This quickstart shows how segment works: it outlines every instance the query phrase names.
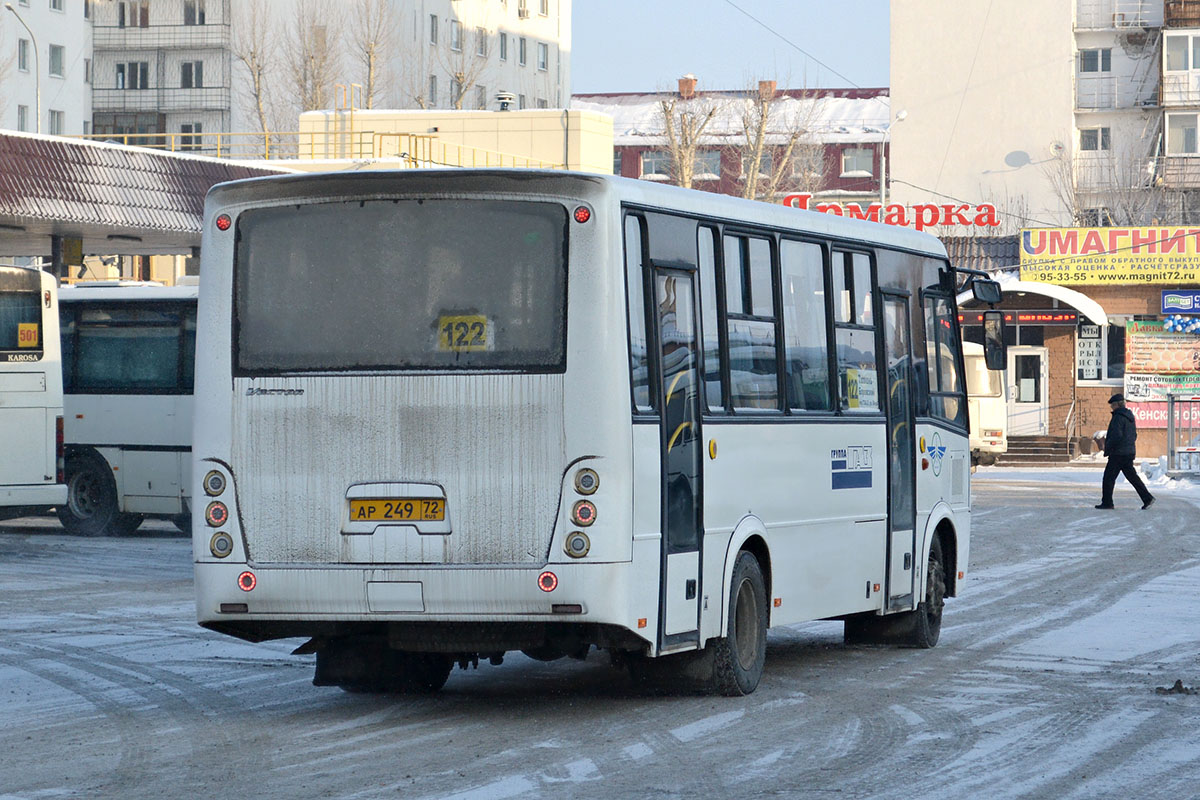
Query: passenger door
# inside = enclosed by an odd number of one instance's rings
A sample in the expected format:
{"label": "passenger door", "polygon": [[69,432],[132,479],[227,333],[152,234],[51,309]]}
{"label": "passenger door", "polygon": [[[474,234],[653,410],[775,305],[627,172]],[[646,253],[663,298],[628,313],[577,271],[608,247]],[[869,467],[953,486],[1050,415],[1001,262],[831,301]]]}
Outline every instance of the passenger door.
{"label": "passenger door", "polygon": [[913,563],[915,548],[915,471],[916,455],[911,373],[912,351],[908,297],[883,291],[882,295],[884,315],[883,335],[884,343],[886,403],[888,438],[888,538],[887,595],[889,608],[903,607],[911,603],[913,591]]}
{"label": "passenger door", "polygon": [[701,551],[702,542],[701,495],[702,466],[699,395],[700,385],[694,279],[690,271],[654,269],[652,275],[655,302],[654,313],[658,347],[658,406],[660,410],[662,547],[660,611],[660,650],[687,642],[698,643]]}

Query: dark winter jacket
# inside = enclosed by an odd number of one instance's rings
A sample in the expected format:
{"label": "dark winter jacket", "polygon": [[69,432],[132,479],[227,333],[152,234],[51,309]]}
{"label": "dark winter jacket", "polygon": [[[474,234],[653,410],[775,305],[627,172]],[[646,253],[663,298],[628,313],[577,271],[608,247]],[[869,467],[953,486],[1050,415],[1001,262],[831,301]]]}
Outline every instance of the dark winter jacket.
{"label": "dark winter jacket", "polygon": [[1111,420],[1106,433],[1104,452],[1106,456],[1132,456],[1136,454],[1136,441],[1137,435],[1135,417],[1128,408],[1120,408],[1113,411]]}

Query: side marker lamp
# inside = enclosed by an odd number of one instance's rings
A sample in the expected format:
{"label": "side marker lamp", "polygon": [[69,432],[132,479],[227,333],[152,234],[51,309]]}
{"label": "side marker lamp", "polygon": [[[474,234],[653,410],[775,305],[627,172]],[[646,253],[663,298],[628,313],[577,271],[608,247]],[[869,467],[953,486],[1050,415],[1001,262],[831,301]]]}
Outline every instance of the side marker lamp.
{"label": "side marker lamp", "polygon": [[591,525],[595,522],[597,514],[596,507],[592,502],[585,500],[579,500],[574,505],[571,514],[571,519],[577,526],[586,527]]}
{"label": "side marker lamp", "polygon": [[225,214],[219,214],[215,221],[216,227],[223,232],[230,229],[232,221],[229,215]]}
{"label": "side marker lamp", "polygon": [[212,501],[207,507],[205,513],[205,519],[207,524],[212,527],[219,527],[228,522],[229,517],[229,513],[226,505],[219,501]]}
{"label": "side marker lamp", "polygon": [[223,475],[215,469],[207,473],[203,482],[203,486],[206,493],[210,496],[217,496],[224,492],[226,485],[226,481]]}
{"label": "side marker lamp", "polygon": [[564,545],[564,549],[567,555],[573,558],[581,558],[587,555],[590,549],[590,539],[584,532],[576,531],[569,534],[566,538]]}
{"label": "side marker lamp", "polygon": [[576,473],[574,481],[574,485],[577,492],[584,495],[591,495],[597,491],[599,484],[599,478],[597,473],[593,469],[585,468]]}
{"label": "side marker lamp", "polygon": [[537,583],[539,588],[544,592],[548,593],[554,591],[558,585],[558,578],[553,572],[545,571],[538,576]]}
{"label": "side marker lamp", "polygon": [[592,215],[591,210],[585,206],[579,206],[574,211],[573,216],[576,222],[582,224],[588,222]]}
{"label": "side marker lamp", "polygon": [[214,534],[210,540],[210,550],[214,557],[219,558],[226,558],[232,553],[234,544],[231,536],[227,532],[221,531]]}
{"label": "side marker lamp", "polygon": [[249,571],[245,571],[238,576],[237,583],[239,588],[246,592],[252,591],[256,586],[257,581],[255,574]]}

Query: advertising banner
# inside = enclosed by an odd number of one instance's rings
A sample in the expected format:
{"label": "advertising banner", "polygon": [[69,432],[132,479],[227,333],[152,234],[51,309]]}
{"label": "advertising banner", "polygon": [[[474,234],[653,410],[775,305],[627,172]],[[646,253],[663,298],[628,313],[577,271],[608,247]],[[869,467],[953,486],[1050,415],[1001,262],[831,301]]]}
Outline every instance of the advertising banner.
{"label": "advertising banner", "polygon": [[1112,227],[1108,228],[1044,228],[1023,230],[1020,239],[1020,279],[1060,285],[1072,284],[1099,285],[1108,284],[1173,284],[1200,283],[1200,227]]}
{"label": "advertising banner", "polygon": [[1200,373],[1200,335],[1165,331],[1161,321],[1127,321],[1126,326],[1126,375],[1137,374],[1167,374]]}
{"label": "advertising banner", "polygon": [[1162,290],[1161,311],[1164,314],[1200,314],[1200,291],[1194,290]]}
{"label": "advertising banner", "polygon": [[1128,401],[1166,401],[1168,393],[1178,395],[1183,394],[1200,396],[1200,373],[1194,374],[1159,375],[1126,373],[1124,380],[1124,393]]}
{"label": "advertising banner", "polygon": [[[1134,415],[1139,429],[1166,429],[1168,425],[1167,411],[1169,403],[1164,402],[1127,402],[1127,406]],[[1200,426],[1200,403],[1177,403],[1177,424]]]}

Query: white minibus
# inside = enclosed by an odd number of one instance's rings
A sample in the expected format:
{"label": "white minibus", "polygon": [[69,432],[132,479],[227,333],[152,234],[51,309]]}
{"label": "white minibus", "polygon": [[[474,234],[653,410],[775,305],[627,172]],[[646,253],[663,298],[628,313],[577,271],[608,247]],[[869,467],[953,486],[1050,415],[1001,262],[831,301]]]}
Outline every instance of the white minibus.
{"label": "white minibus", "polygon": [[973,465],[994,465],[997,456],[1007,451],[1008,404],[1002,372],[988,369],[985,362],[983,346],[972,342],[963,342],[970,423],[970,446]]}
{"label": "white minibus", "polygon": [[58,331],[57,280],[50,274],[34,268],[0,265],[0,519],[48,511],[64,501],[62,446],[63,402]]}
{"label": "white minibus", "polygon": [[820,619],[844,619],[847,639],[932,647],[938,640],[944,600],[959,593],[967,572],[970,532],[968,421],[952,270],[939,240],[915,231],[611,176],[520,170],[411,171],[258,178],[216,186],[207,197],[198,324],[193,533],[198,620],[203,626],[250,641],[307,636],[297,653],[316,653],[315,683],[365,691],[431,691],[442,687],[451,669],[519,650],[541,660],[605,649],[639,675],[678,671],[728,695],[753,692],[764,669],[767,627]]}
{"label": "white minibus", "polygon": [[193,385],[197,287],[109,281],[64,287],[60,293],[64,391],[67,501],[58,507],[59,520],[69,532],[81,535],[126,535],[135,531],[146,516],[169,519],[185,532],[190,531],[189,511]]}

